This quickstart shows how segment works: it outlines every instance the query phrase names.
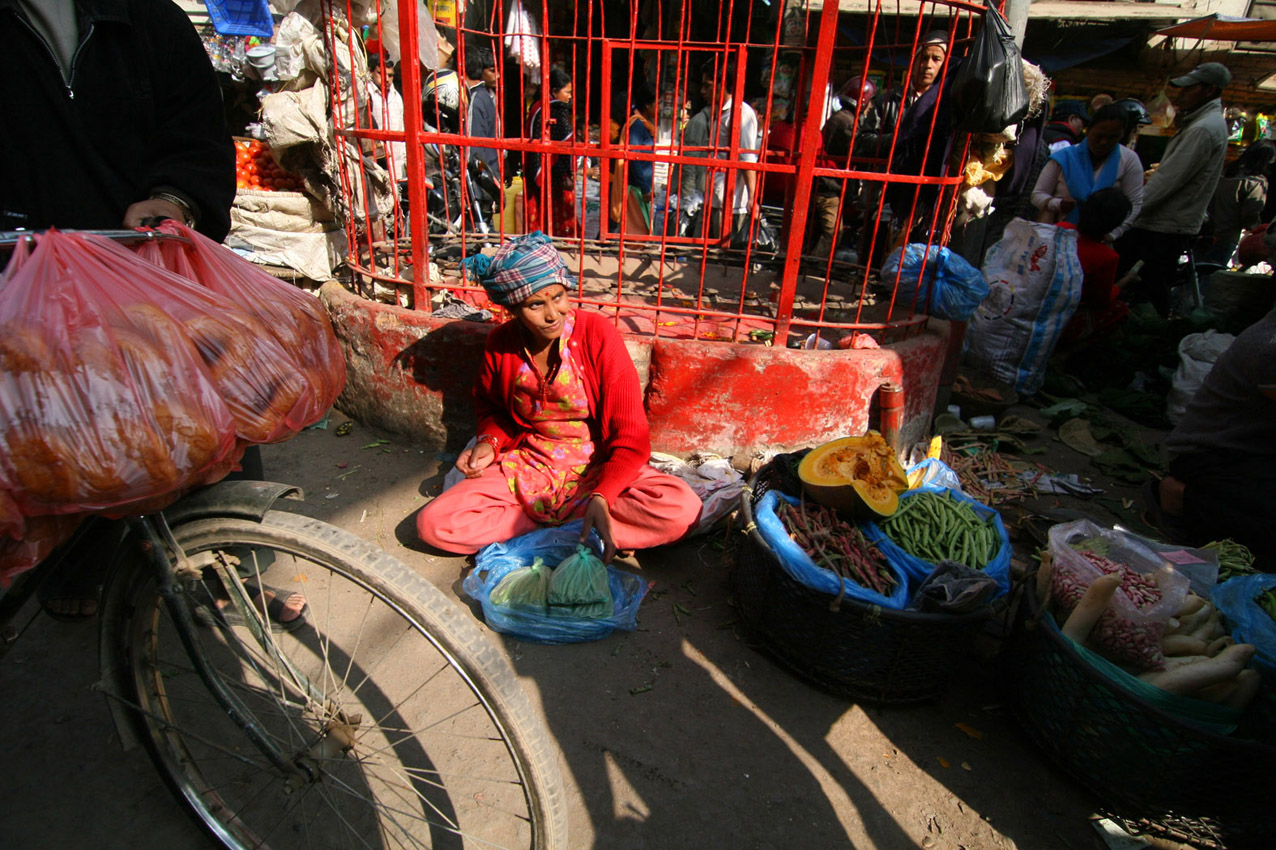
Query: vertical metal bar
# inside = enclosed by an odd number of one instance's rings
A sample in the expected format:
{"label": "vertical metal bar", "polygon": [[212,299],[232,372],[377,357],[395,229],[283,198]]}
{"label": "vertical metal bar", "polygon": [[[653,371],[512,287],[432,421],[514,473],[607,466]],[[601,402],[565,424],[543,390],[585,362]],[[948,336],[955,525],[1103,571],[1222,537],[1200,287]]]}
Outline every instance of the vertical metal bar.
{"label": "vertical metal bar", "polygon": [[[793,305],[800,266],[801,247],[809,207],[813,172],[820,146],[810,143],[819,133],[820,110],[811,110],[807,113],[803,136],[805,140],[795,177],[797,186],[778,305],[777,310],[776,340],[779,345],[787,337],[792,319]],[[837,27],[838,3],[826,3],[822,10],[814,66],[812,72],[812,91],[823,90],[828,82]]]}
{"label": "vertical metal bar", "polygon": [[419,50],[419,34],[417,30],[417,3],[400,2],[398,9],[401,40],[400,61],[403,65],[402,82],[403,89],[409,206],[409,225],[413,276],[412,285],[414,309],[430,311],[431,305],[430,291],[427,286],[429,263],[429,240],[425,185],[425,166],[422,136],[423,130]]}

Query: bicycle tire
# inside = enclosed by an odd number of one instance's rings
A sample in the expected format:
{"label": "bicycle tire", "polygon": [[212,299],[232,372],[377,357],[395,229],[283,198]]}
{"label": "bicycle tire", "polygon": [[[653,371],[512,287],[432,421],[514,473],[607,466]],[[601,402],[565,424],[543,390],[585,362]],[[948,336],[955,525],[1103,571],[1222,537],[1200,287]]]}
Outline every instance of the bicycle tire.
{"label": "bicycle tire", "polygon": [[196,518],[172,529],[186,554],[200,558],[237,547],[247,563],[274,560],[261,577],[247,577],[286,596],[304,585],[309,609],[306,623],[294,632],[273,632],[270,639],[323,697],[306,699],[290,692],[287,671],[246,628],[220,620],[196,581],[183,585],[190,605],[206,615],[196,637],[223,679],[284,754],[311,770],[312,782],[286,790],[284,778],[219,707],[189,660],[148,567],[133,573],[115,633],[139,734],[168,786],[200,824],[227,848],[358,847],[526,847],[535,850],[565,850],[567,822],[565,798],[550,738],[507,660],[456,604],[411,569],[369,543],[321,521],[273,509],[260,522],[226,517]]}

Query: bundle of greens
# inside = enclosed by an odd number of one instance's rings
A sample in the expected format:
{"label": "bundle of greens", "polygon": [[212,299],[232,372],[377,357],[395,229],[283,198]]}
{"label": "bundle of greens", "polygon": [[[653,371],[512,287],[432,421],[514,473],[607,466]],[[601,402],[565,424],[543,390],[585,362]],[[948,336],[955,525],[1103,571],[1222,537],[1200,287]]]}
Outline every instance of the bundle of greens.
{"label": "bundle of greens", "polygon": [[546,567],[541,558],[536,557],[532,565],[515,569],[505,575],[492,591],[490,598],[493,604],[513,608],[529,608],[543,611],[547,604],[551,579],[551,568]]}
{"label": "bundle of greens", "polygon": [[554,570],[549,580],[548,601],[550,612],[567,616],[592,619],[606,619],[613,616],[614,610],[607,569],[600,559],[585,544],[578,544],[576,552],[563,560]]}

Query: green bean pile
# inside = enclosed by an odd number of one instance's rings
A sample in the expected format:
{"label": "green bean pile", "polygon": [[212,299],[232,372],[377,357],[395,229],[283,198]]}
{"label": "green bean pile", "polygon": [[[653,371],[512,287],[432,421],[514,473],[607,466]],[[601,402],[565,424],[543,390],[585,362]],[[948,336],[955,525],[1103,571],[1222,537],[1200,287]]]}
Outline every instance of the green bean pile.
{"label": "green bean pile", "polygon": [[1206,543],[1202,548],[1214,550],[1218,553],[1219,567],[1217,582],[1221,583],[1235,576],[1252,574],[1258,571],[1253,567],[1254,557],[1247,547],[1229,538]]}
{"label": "green bean pile", "polygon": [[986,519],[977,514],[970,503],[953,498],[949,492],[939,493],[926,491],[900,499],[900,507],[892,516],[879,523],[884,533],[906,553],[932,563],[947,560],[958,562],[981,570],[995,558],[1000,548],[1001,539],[991,513]]}

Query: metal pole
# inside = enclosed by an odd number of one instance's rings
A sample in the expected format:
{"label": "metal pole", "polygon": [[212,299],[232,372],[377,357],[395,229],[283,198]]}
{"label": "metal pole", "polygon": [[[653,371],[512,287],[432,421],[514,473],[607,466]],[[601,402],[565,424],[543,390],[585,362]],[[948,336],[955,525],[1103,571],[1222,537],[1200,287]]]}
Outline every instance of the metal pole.
{"label": "metal pole", "polygon": [[1031,0],[1004,0],[1002,10],[1010,29],[1014,36],[1016,45],[1022,48],[1029,16],[1029,9]]}

